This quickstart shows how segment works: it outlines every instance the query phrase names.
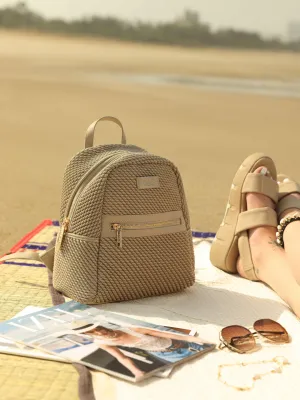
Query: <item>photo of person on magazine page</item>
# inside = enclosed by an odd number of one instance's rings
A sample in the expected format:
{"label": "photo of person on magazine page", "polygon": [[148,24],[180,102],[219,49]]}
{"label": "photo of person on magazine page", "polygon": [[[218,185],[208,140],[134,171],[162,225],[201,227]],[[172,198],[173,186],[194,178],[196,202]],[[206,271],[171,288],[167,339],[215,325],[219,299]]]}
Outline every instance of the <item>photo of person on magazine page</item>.
{"label": "photo of person on magazine page", "polygon": [[[49,337],[47,337],[35,344],[40,346],[46,350],[62,355],[71,359],[81,361],[102,368],[113,370],[119,374],[122,370],[122,374],[131,375],[138,379],[143,377],[145,374],[164,366],[181,361],[204,351],[205,345],[195,337],[169,331],[161,331],[147,327],[129,326],[124,327],[107,321],[102,321],[102,323],[86,323],[83,321],[77,321],[73,325],[72,330],[61,332],[57,332]],[[121,366],[125,367],[120,369]]]}
{"label": "photo of person on magazine page", "polygon": [[96,326],[90,325],[85,328],[93,327],[92,329],[80,331],[93,338],[95,343],[101,348],[108,350],[110,347],[123,346],[129,348],[138,348],[145,351],[162,360],[168,362],[174,362],[179,361],[188,356],[194,355],[196,351],[203,350],[203,342],[201,342],[195,337],[184,335],[174,333],[170,331],[160,331],[143,327],[131,326],[124,329],[120,327],[113,330],[100,325]]}

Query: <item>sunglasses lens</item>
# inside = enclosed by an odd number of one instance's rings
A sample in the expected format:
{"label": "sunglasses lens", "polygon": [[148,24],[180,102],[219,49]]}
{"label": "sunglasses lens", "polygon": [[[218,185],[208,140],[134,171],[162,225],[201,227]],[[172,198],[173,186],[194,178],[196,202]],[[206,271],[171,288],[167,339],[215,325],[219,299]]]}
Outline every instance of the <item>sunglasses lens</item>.
{"label": "sunglasses lens", "polygon": [[288,343],[289,341],[289,336],[287,332],[284,327],[283,327],[278,323],[270,319],[263,319],[256,321],[254,324],[254,328],[256,331],[267,339],[274,342],[283,343]]}
{"label": "sunglasses lens", "polygon": [[227,344],[241,352],[248,352],[255,348],[255,340],[252,333],[247,329],[241,326],[233,325],[222,329],[221,334],[222,338]]}

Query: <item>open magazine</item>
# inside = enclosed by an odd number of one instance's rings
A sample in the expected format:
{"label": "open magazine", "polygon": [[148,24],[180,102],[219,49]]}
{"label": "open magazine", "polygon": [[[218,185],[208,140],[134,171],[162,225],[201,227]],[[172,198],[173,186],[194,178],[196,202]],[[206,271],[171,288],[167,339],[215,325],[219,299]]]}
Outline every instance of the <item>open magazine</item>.
{"label": "open magazine", "polygon": [[162,370],[169,368],[205,353],[215,348],[214,344],[204,343],[198,338],[190,336],[171,328],[152,324],[126,317],[122,315],[81,304],[73,301],[60,305],[9,320],[0,324],[0,335],[9,340],[33,347],[72,362],[78,362],[90,367],[133,382],[137,382]]}
{"label": "open magazine", "polygon": [[[53,361],[66,362],[70,362],[70,361],[53,354],[47,353],[36,348],[31,347],[23,344],[19,342],[14,342],[10,340],[0,337],[0,353],[10,354],[15,355],[28,357],[35,358],[45,359]],[[20,312],[15,315],[14,318],[20,317],[26,315],[36,312],[40,311],[45,310],[45,308],[33,306],[27,306]],[[195,329],[187,329],[175,327],[166,327],[184,334],[194,336],[198,333]],[[165,378],[169,377],[169,376],[172,371],[172,367],[156,372],[154,376]]]}
{"label": "open magazine", "polygon": [[[14,342],[10,340],[0,337],[0,353],[29,357],[34,358],[39,358],[63,362],[69,362],[60,357],[55,355],[44,352],[21,343]],[[44,308],[37,307],[33,306],[28,306],[20,312],[16,314],[14,318],[20,317],[26,315],[39,311],[44,310]]]}

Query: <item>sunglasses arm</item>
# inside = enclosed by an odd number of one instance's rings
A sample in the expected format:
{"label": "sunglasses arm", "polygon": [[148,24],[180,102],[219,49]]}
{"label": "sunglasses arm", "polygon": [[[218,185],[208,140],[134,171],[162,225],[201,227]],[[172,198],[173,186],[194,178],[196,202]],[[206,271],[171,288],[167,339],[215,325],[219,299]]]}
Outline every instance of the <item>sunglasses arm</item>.
{"label": "sunglasses arm", "polygon": [[222,342],[221,341],[218,347],[219,350],[222,350],[227,346]]}
{"label": "sunglasses arm", "polygon": [[219,336],[219,340],[220,342],[218,348],[220,350],[224,349],[226,346],[227,348],[226,344],[223,339],[221,332],[220,332]]}
{"label": "sunglasses arm", "polygon": [[218,347],[219,350],[224,350],[222,349],[227,348],[233,351],[238,353],[242,354],[245,352],[243,352],[238,349],[234,347],[230,344],[225,341],[224,340],[221,334],[221,332],[219,336],[220,343]]}

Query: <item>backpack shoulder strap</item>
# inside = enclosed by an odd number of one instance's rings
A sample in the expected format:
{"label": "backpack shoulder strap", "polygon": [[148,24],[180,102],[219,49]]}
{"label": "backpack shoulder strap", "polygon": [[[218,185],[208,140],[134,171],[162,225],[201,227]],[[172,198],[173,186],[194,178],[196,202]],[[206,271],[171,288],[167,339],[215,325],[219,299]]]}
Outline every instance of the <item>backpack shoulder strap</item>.
{"label": "backpack shoulder strap", "polygon": [[56,239],[49,244],[49,245],[46,251],[40,253],[32,251],[22,252],[18,252],[10,254],[5,256],[0,259],[0,263],[7,261],[14,260],[31,260],[39,262],[43,264],[51,271],[53,271],[54,260],[55,244]]}

